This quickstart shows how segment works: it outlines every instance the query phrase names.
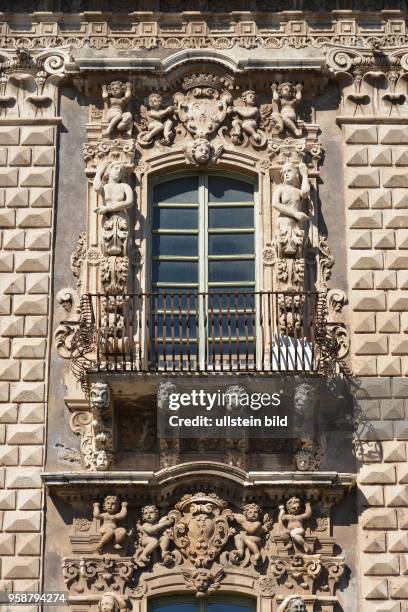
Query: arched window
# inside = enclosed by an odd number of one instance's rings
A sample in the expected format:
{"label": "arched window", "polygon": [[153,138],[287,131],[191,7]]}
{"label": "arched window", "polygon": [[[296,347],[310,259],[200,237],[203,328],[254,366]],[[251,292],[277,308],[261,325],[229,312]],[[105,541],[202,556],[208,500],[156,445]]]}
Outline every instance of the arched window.
{"label": "arched window", "polygon": [[256,606],[256,600],[246,597],[241,597],[225,595],[225,596],[216,595],[207,598],[199,599],[187,596],[175,596],[151,600],[149,612],[255,612]]}

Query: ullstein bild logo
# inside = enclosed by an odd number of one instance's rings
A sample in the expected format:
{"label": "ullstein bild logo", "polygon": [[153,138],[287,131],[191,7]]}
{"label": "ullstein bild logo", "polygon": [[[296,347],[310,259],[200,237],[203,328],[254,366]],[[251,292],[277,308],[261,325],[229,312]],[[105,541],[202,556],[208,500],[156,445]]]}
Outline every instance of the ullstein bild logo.
{"label": "ullstein bild logo", "polygon": [[180,393],[172,393],[169,395],[168,408],[174,411],[178,410],[182,407],[199,407],[209,411],[215,408],[223,407],[229,409],[243,407],[256,411],[264,407],[276,407],[281,405],[281,395],[278,393],[253,393],[249,394],[245,392],[228,392],[224,393],[219,390],[212,393],[205,392],[204,390],[191,390],[190,392]]}

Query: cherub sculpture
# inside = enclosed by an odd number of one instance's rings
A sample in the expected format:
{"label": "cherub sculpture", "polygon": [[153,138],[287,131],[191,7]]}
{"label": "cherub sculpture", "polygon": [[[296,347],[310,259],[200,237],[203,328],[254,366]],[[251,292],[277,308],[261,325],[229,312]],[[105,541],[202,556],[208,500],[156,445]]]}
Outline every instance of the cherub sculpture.
{"label": "cherub sculpture", "polygon": [[302,90],[303,88],[301,84],[293,85],[289,82],[284,82],[278,86],[275,82],[272,85],[272,100],[277,106],[279,110],[272,113],[271,118],[279,132],[282,132],[285,128],[299,138],[302,134],[302,129],[297,126],[297,118],[295,110],[302,98]]}
{"label": "cherub sculpture", "polygon": [[169,551],[169,547],[171,540],[171,532],[168,528],[173,525],[174,519],[167,516],[163,517],[159,520],[159,514],[157,508],[152,506],[145,506],[142,510],[142,521],[137,522],[137,529],[139,533],[139,546],[136,555],[136,560],[139,566],[146,566],[150,561],[152,553],[158,548],[160,548],[163,564],[169,563],[172,559],[172,555]]}
{"label": "cherub sculpture", "polygon": [[220,582],[224,576],[224,572],[222,568],[220,568],[213,572],[204,568],[200,568],[195,570],[184,570],[183,573],[187,589],[195,591],[196,597],[201,598],[216,590],[220,587]]}
{"label": "cherub sculpture", "polygon": [[219,158],[223,151],[223,146],[219,146],[215,151],[214,148],[206,138],[196,138],[191,145],[184,147],[184,152],[187,158],[192,164],[197,165],[202,165],[208,163],[209,161],[214,162]]}
{"label": "cherub sculpture", "polygon": [[305,531],[303,523],[306,520],[310,519],[312,515],[312,509],[310,503],[306,502],[305,507],[305,511],[301,513],[301,500],[297,497],[291,497],[286,503],[286,511],[284,505],[279,505],[279,522],[283,536],[288,541],[287,548],[292,546],[296,549],[298,548],[302,549],[306,552],[311,552],[311,549],[304,539]]}
{"label": "cherub sculpture", "polygon": [[121,612],[127,609],[126,601],[118,594],[113,592],[107,592],[103,594],[103,595],[98,605],[98,612]]}
{"label": "cherub sculpture", "polygon": [[246,550],[248,550],[254,564],[258,563],[262,560],[260,549],[263,537],[268,533],[272,527],[272,521],[269,515],[265,514],[263,518],[263,522],[261,522],[261,508],[255,503],[245,504],[243,510],[243,514],[234,514],[233,517],[240,526],[241,530],[234,538],[236,549],[231,555],[231,562],[238,563],[244,559]]}
{"label": "cherub sculpture", "polygon": [[102,196],[103,204],[95,209],[96,214],[103,215],[103,221],[102,225],[103,251],[105,256],[125,256],[127,252],[127,246],[129,227],[129,219],[127,211],[134,204],[134,197],[132,189],[127,183],[123,182],[124,166],[121,162],[111,162],[105,161],[98,165],[95,176],[93,186],[94,190]]}
{"label": "cherub sculpture", "polygon": [[149,109],[142,105],[140,108],[140,112],[142,119],[142,129],[137,139],[140,145],[146,145],[151,144],[157,135],[162,134],[161,143],[166,145],[170,145],[174,134],[173,131],[174,121],[172,117],[176,108],[172,105],[162,109],[162,96],[157,93],[152,93],[148,99]]}
{"label": "cherub sculpture", "polygon": [[[275,189],[273,194],[272,203],[273,208],[279,212],[278,222],[277,243],[277,253],[278,257],[288,257],[299,258],[303,257],[304,237],[303,225],[308,220],[312,210],[311,203],[309,199],[310,191],[310,184],[308,176],[308,169],[304,163],[295,164],[291,162],[287,162],[282,168],[283,183],[278,185]],[[303,212],[304,204],[306,200],[308,203],[308,212]]]}
{"label": "cherub sculpture", "polygon": [[306,607],[304,601],[302,597],[298,595],[291,595],[287,597],[283,601],[278,608],[277,612],[306,612]]}
{"label": "cherub sculpture", "polygon": [[97,550],[101,553],[103,549],[109,542],[114,541],[114,549],[121,549],[127,534],[126,529],[122,527],[118,527],[117,523],[127,517],[127,502],[123,501],[120,506],[118,497],[113,495],[109,495],[104,498],[103,507],[104,512],[100,512],[100,506],[99,502],[95,502],[94,505],[93,514],[94,518],[99,518],[103,520],[103,524],[100,528],[99,532],[102,537],[98,545]]}
{"label": "cherub sculpture", "polygon": [[111,137],[115,130],[119,132],[126,132],[129,137],[132,133],[133,116],[131,112],[125,111],[132,96],[132,87],[130,83],[125,84],[120,81],[113,81],[111,84],[102,86],[102,97],[104,102],[106,119],[109,123],[102,136]]}
{"label": "cherub sculpture", "polygon": [[228,109],[228,114],[233,114],[236,116],[232,121],[232,126],[231,137],[235,145],[236,144],[241,144],[244,134],[252,138],[255,144],[261,145],[264,139],[262,132],[260,132],[258,128],[261,114],[257,104],[257,100],[255,92],[252,90],[248,90],[241,94],[241,100],[244,104],[240,106],[234,106]]}

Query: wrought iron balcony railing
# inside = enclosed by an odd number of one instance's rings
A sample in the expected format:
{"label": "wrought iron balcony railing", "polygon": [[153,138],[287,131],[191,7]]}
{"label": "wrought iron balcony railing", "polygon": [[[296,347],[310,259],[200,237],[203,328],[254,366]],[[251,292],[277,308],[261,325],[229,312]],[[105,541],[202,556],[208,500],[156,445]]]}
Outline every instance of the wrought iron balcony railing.
{"label": "wrought iron balcony railing", "polygon": [[73,340],[73,359],[78,369],[102,371],[175,372],[316,372],[321,370],[321,347],[318,339],[325,337],[321,329],[324,319],[326,295],[313,292],[294,293],[284,292],[256,292],[245,290],[221,290],[203,293],[189,290],[167,290],[151,293],[129,294],[122,295],[88,294],[82,297],[80,327]]}

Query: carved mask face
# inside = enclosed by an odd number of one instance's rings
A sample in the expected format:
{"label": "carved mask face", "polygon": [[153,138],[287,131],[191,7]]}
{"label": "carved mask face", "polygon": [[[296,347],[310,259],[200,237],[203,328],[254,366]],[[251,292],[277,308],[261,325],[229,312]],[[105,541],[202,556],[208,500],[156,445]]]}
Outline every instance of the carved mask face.
{"label": "carved mask face", "polygon": [[198,592],[206,593],[207,592],[210,585],[210,580],[208,574],[205,572],[199,572],[195,577],[195,585]]}
{"label": "carved mask face", "polygon": [[116,612],[117,608],[116,603],[113,597],[109,595],[104,595],[100,603],[99,607],[101,612]]}
{"label": "carved mask face", "polygon": [[295,599],[291,604],[290,609],[289,607],[289,612],[306,612],[306,608],[304,602],[300,599]]}
{"label": "carved mask face", "polygon": [[154,524],[158,519],[158,512],[156,508],[152,507],[145,507],[143,511],[143,517],[144,521],[149,522],[147,523]]}
{"label": "carved mask face", "polygon": [[96,459],[96,468],[99,470],[106,470],[109,466],[109,462],[108,457],[106,451],[102,450],[98,452]]}
{"label": "carved mask face", "polygon": [[91,402],[96,408],[101,409],[105,407],[109,406],[110,400],[110,391],[108,385],[101,383],[99,384],[92,385],[91,390]]}
{"label": "carved mask face", "polygon": [[194,152],[194,158],[197,162],[201,164],[206,163],[209,161],[211,153],[211,144],[207,141],[203,141],[196,145]]}
{"label": "carved mask face", "polygon": [[306,471],[309,469],[310,463],[310,454],[308,453],[297,453],[296,456],[296,461],[297,469],[301,471]]}

